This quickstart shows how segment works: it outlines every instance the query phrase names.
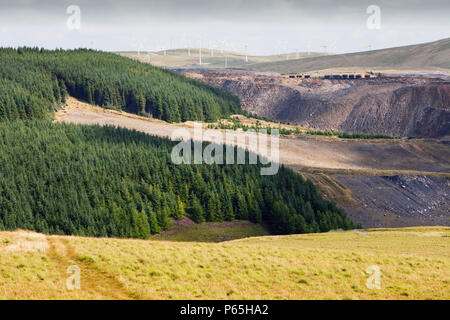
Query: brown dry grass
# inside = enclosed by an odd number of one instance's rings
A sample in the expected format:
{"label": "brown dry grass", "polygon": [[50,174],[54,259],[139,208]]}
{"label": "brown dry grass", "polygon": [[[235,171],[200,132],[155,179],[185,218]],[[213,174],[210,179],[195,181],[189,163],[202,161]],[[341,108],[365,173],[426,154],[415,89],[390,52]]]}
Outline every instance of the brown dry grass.
{"label": "brown dry grass", "polygon": [[[46,251],[8,252],[0,249],[0,298],[11,299],[450,299],[450,228],[439,227],[425,228],[386,229],[283,236],[270,236],[215,243],[178,242],[45,236],[51,247]],[[67,267],[75,264],[81,268],[81,290],[70,291],[66,289]],[[381,268],[381,289],[370,289],[366,287],[367,275],[365,271],[372,264]],[[0,248],[4,247],[22,237],[21,232],[0,232]]]}

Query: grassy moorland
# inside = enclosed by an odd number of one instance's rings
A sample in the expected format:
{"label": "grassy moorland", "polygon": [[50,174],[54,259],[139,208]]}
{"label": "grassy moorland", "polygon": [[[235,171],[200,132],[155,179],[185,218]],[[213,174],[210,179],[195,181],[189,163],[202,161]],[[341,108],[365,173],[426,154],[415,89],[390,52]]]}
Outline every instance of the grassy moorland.
{"label": "grassy moorland", "polygon": [[376,50],[352,53],[330,55],[285,61],[275,61],[252,64],[247,68],[260,71],[270,71],[283,73],[304,72],[315,70],[327,70],[330,72],[338,66],[347,70],[350,68],[371,69],[383,70],[387,69],[402,70],[413,73],[419,71],[423,72],[434,71],[448,72],[450,65],[449,55],[450,51],[450,37],[442,40],[427,43]]}
{"label": "grassy moorland", "polygon": [[248,55],[246,60],[246,54],[237,52],[218,50],[213,50],[211,55],[211,49],[202,48],[202,64],[199,63],[200,48],[194,48],[188,49],[186,48],[154,52],[150,52],[143,51],[139,52],[117,52],[117,54],[156,66],[170,68],[225,68],[225,59],[227,68],[244,68],[253,64],[275,62],[296,59],[315,57],[325,55],[323,53],[310,52],[312,53],[299,52],[298,54],[294,52],[267,56],[260,56]]}
{"label": "grassy moorland", "polygon": [[[0,233],[0,298],[7,299],[450,299],[450,227],[424,227],[423,228],[385,229],[282,236],[257,237],[218,243],[112,239],[108,238],[87,238],[68,236],[48,236],[21,231]],[[66,287],[67,267],[77,265],[81,270],[81,290],[68,291]],[[374,264],[381,269],[380,289],[370,289],[365,285],[369,276],[365,271]]]}

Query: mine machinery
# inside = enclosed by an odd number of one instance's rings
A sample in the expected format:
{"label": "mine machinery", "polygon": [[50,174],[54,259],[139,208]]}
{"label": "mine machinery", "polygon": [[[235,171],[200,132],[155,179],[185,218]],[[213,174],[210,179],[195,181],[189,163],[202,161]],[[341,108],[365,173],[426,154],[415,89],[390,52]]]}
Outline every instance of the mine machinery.
{"label": "mine machinery", "polygon": [[343,80],[350,79],[369,79],[374,78],[376,77],[373,72],[366,72],[362,73],[354,72],[342,72],[344,73],[322,74],[315,74],[299,73],[295,73],[283,74],[280,76],[284,78],[295,79],[308,79],[312,78],[319,79],[345,79]]}

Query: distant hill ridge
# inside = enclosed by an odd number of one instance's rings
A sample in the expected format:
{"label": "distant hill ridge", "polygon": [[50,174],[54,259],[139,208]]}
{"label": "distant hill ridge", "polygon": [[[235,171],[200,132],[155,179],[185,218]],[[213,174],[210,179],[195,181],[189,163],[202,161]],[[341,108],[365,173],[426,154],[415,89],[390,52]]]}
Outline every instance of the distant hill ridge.
{"label": "distant hill ridge", "polygon": [[321,70],[335,68],[350,68],[355,67],[377,69],[382,69],[389,68],[399,70],[431,70],[450,71],[450,38],[446,38],[438,41],[420,44],[377,50],[362,52],[315,57],[284,61],[254,64],[248,67],[249,69],[263,71],[270,71],[283,73],[298,72],[305,72],[315,70]]}
{"label": "distant hill ridge", "polygon": [[315,57],[324,55],[324,53],[312,52],[292,52],[266,56],[253,55],[225,50],[213,50],[205,48],[201,48],[201,60],[200,57],[200,48],[182,48],[178,49],[173,49],[154,52],[142,51],[138,52],[134,51],[129,51],[115,52],[119,55],[157,66],[168,68],[244,68],[253,64],[266,63],[270,63],[295,59]]}

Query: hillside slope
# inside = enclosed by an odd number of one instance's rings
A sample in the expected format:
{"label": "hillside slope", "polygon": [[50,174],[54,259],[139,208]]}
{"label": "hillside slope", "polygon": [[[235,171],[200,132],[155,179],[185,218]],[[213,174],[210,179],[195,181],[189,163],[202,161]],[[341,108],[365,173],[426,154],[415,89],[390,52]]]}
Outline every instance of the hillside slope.
{"label": "hillside slope", "polygon": [[249,69],[263,71],[270,71],[283,73],[302,72],[338,68],[348,68],[355,67],[369,69],[378,69],[415,70],[432,70],[450,72],[450,38],[446,38],[438,41],[428,43],[399,47],[354,53],[315,57],[288,61],[282,61],[254,64],[247,67]]}
{"label": "hillside slope", "polygon": [[[276,175],[261,175],[262,164],[230,164],[175,164],[170,155],[177,142],[122,128],[25,121],[0,124],[0,219],[0,230],[11,230],[21,228],[54,234],[144,238],[169,228],[170,218],[179,219],[189,215],[197,222],[209,221],[218,222],[235,220],[264,221],[270,226],[270,231],[275,234],[284,234],[326,231],[338,228],[348,229],[354,226],[342,210],[320,196],[311,182],[307,181],[289,169],[281,167]],[[229,151],[223,150],[225,159]]]}
{"label": "hillside slope", "polygon": [[[282,136],[279,140],[279,148],[280,162],[289,166],[306,178],[311,180],[326,197],[345,209],[355,223],[359,223],[364,227],[397,227],[443,225],[450,226],[450,217],[447,213],[450,200],[448,192],[450,162],[450,145],[444,141],[437,141],[417,139],[360,140],[339,139],[335,137],[317,136]],[[69,97],[68,102],[69,106],[56,114],[59,121],[80,124],[95,124],[120,126],[164,137],[171,136],[172,132],[180,128],[180,124],[170,124],[157,120],[91,106]],[[182,124],[182,128],[193,134],[193,124],[189,122]],[[255,123],[256,119],[246,119],[244,123]],[[240,147],[250,147],[242,143],[238,143]],[[276,127],[278,123],[270,123]]]}
{"label": "hillside slope", "polygon": [[288,53],[276,55],[264,56],[244,55],[246,54],[230,51],[214,50],[211,56],[211,49],[202,48],[202,64],[200,64],[200,48],[194,48],[188,49],[186,48],[154,52],[124,52],[117,52],[119,55],[161,67],[172,68],[225,68],[225,62],[227,68],[244,68],[247,66],[258,63],[282,61],[296,59],[297,54],[299,58],[314,57],[324,55],[323,53],[317,53],[313,52],[309,53]]}
{"label": "hillside slope", "polygon": [[249,72],[210,72],[201,75],[204,81],[221,87],[239,96],[242,103],[242,108],[249,112],[279,121],[294,123],[315,129],[351,132],[361,132],[406,137],[438,137],[450,134],[450,82],[436,79],[390,77],[365,80],[292,79],[285,79],[280,77]]}
{"label": "hillside slope", "polygon": [[36,48],[0,49],[0,120],[33,119],[44,119],[54,110],[63,105],[68,94],[90,103],[156,118],[171,122],[177,122],[189,120],[212,120],[240,111],[239,98],[219,88],[210,86],[194,79],[189,79],[184,76],[110,53],[84,49],[68,51],[60,50],[50,51]]}
{"label": "hillside slope", "polygon": [[[449,228],[436,227],[432,228],[384,229],[284,236],[251,238],[220,243],[207,243],[130,240],[50,236],[26,232],[0,232],[0,299],[342,299],[450,299],[450,232]],[[81,290],[67,290],[68,266],[77,266],[80,270]],[[366,285],[370,276],[369,269],[372,265],[380,269],[380,289],[372,289]]]}

